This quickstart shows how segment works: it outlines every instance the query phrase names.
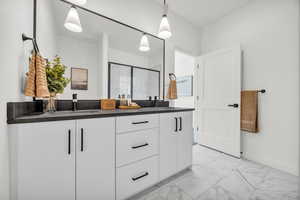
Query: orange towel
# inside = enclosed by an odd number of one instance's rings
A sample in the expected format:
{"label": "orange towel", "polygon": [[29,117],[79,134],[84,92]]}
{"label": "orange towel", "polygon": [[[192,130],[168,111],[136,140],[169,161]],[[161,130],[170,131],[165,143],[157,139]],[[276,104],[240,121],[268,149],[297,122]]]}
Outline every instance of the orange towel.
{"label": "orange towel", "polygon": [[241,130],[253,133],[258,133],[258,91],[242,91],[241,94]]}
{"label": "orange towel", "polygon": [[177,99],[177,84],[176,80],[170,80],[170,84],[169,85],[167,98],[170,99]]}
{"label": "orange towel", "polygon": [[46,65],[46,61],[39,53],[37,54],[33,53],[30,59],[29,66],[29,72],[25,74],[27,75],[26,85],[24,93],[27,96],[43,98],[45,97],[49,97],[50,95],[48,88],[47,80],[46,75],[46,68],[45,70]]}

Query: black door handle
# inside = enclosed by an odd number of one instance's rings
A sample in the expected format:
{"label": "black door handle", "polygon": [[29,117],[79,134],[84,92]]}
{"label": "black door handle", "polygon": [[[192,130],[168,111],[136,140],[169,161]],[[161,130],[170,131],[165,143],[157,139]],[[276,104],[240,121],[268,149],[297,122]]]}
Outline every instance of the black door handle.
{"label": "black door handle", "polygon": [[175,117],[175,124],[176,128],[175,126],[175,132],[178,132],[178,119],[179,118]]}
{"label": "black door handle", "polygon": [[180,131],[184,130],[182,128],[182,117],[179,117],[180,122],[180,126],[179,131]]}
{"label": "black door handle", "polygon": [[228,107],[232,107],[237,108],[239,107],[239,104],[229,104]]}
{"label": "black door handle", "polygon": [[138,177],[133,177],[132,180],[135,181],[139,180],[140,179],[149,175],[148,171],[147,173],[146,171],[144,174]]}
{"label": "black door handle", "polygon": [[84,130],[85,129],[81,128],[81,152],[85,151],[84,150],[84,146],[83,148],[84,144]]}
{"label": "black door handle", "polygon": [[68,133],[68,153],[70,156],[71,152],[71,131],[69,128]]}

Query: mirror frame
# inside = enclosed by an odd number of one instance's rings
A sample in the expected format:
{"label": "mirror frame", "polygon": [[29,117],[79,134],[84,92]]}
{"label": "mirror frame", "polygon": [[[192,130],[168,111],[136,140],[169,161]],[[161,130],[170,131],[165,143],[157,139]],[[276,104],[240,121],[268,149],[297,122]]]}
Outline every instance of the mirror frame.
{"label": "mirror frame", "polygon": [[[99,13],[86,8],[75,4],[70,2],[66,0],[57,0],[62,2],[78,8],[89,13],[93,14],[108,20],[126,27],[130,28],[143,34],[146,34],[158,39],[162,41],[163,43],[163,67],[162,71],[163,81],[162,79],[163,100],[165,100],[165,70],[166,50],[166,43],[165,39],[159,38],[159,37],[155,35],[142,30],[133,26],[120,21],[106,16]],[[37,27],[37,0],[33,0],[33,37],[36,41]]]}

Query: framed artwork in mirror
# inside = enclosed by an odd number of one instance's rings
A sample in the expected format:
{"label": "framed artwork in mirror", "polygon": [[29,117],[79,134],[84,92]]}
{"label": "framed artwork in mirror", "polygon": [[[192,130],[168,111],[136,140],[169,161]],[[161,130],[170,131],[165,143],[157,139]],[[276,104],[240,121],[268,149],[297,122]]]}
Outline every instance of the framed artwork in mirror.
{"label": "framed artwork in mirror", "polygon": [[88,69],[80,68],[71,68],[71,89],[74,90],[88,90]]}

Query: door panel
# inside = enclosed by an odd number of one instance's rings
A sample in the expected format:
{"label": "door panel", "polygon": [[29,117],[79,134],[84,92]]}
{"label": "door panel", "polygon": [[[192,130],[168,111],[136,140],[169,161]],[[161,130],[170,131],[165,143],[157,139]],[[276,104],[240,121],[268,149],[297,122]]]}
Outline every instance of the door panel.
{"label": "door panel", "polygon": [[236,104],[240,105],[241,77],[241,51],[239,47],[234,47],[234,48],[217,51],[203,56],[199,58],[198,86],[199,100],[197,106],[198,106],[199,114],[198,125],[200,129],[199,132],[200,134],[198,143],[205,145],[240,158],[240,106],[236,107],[229,107],[230,104]]}
{"label": "door panel", "polygon": [[100,119],[77,120],[77,145],[76,149],[77,153],[77,161],[76,159],[77,166],[76,170],[77,180],[76,189],[77,200],[95,200],[102,199],[113,200],[115,197],[115,130],[115,118],[104,118]]}
{"label": "door panel", "polygon": [[193,136],[193,126],[192,128],[193,122],[193,113],[191,112],[182,112],[184,113],[179,113],[179,117],[181,117],[182,121],[182,126],[181,128],[182,130],[178,132],[178,141],[177,139],[178,145],[178,151],[177,156],[178,154],[177,163],[177,170],[180,171],[192,165],[192,156]]}
{"label": "door panel", "polygon": [[175,131],[176,127],[176,123],[175,118],[178,117],[177,113],[170,113],[166,114],[161,114],[160,117],[160,180],[162,180],[176,173],[177,171],[177,144],[178,130],[177,132]]}
{"label": "door panel", "polygon": [[16,193],[18,194],[17,198],[20,200],[54,200],[75,200],[75,121],[65,121],[63,122],[34,123],[19,125],[17,134],[13,141],[15,142],[13,148],[17,155],[16,168],[17,166],[16,179],[17,189]]}

